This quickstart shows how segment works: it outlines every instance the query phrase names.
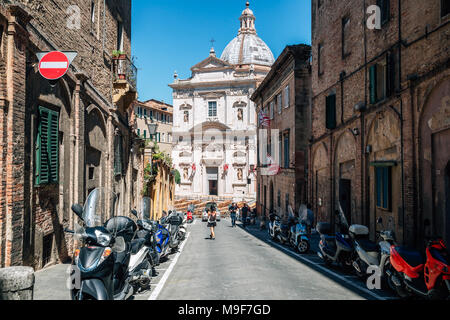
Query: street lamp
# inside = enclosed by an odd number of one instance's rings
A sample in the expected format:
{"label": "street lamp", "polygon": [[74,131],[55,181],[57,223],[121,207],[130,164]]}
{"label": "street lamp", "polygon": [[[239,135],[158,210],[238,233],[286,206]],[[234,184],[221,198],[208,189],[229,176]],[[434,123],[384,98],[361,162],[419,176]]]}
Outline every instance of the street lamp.
{"label": "street lamp", "polygon": [[[158,125],[157,123],[147,123],[149,133],[150,137],[151,137],[156,134]],[[150,149],[151,151],[151,156],[150,160],[152,173],[153,175],[153,147],[152,145]]]}

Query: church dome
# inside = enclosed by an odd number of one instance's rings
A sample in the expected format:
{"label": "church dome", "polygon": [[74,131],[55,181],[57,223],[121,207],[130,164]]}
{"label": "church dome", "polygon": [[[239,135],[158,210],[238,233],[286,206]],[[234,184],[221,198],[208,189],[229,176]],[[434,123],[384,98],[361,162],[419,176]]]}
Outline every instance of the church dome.
{"label": "church dome", "polygon": [[247,8],[242,13],[240,19],[241,25],[238,36],[231,41],[224,50],[220,59],[235,65],[248,65],[253,64],[258,65],[271,66],[275,61],[273,54],[265,42],[259,37],[257,35],[255,27],[255,17],[252,10],[249,7],[249,2],[247,2]]}

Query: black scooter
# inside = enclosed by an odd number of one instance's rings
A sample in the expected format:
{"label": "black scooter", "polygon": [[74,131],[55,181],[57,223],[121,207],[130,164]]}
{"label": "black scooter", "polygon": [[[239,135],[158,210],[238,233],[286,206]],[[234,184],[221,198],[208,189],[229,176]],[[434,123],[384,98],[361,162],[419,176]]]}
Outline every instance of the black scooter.
{"label": "black scooter", "polygon": [[127,270],[130,257],[129,245],[126,241],[115,218],[110,219],[107,224],[110,228],[103,226],[101,222],[102,218],[107,215],[106,208],[110,208],[110,215],[114,216],[114,210],[117,198],[114,193],[106,191],[102,188],[97,188],[90,193],[86,201],[84,208],[78,204],[73,205],[72,209],[75,213],[84,223],[86,227],[79,227],[74,231],[65,229],[66,233],[71,233],[81,243],[81,247],[75,250],[72,263],[71,286],[71,300],[124,300],[133,294],[133,287],[129,284]]}

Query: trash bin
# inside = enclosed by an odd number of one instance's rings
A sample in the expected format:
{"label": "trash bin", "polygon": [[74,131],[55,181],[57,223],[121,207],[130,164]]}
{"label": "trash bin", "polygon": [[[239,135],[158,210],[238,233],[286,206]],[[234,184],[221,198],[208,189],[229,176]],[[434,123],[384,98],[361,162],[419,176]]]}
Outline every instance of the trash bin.
{"label": "trash bin", "polygon": [[33,267],[16,266],[18,267],[12,267],[4,268],[0,269],[0,300],[33,300],[33,292],[35,279]]}

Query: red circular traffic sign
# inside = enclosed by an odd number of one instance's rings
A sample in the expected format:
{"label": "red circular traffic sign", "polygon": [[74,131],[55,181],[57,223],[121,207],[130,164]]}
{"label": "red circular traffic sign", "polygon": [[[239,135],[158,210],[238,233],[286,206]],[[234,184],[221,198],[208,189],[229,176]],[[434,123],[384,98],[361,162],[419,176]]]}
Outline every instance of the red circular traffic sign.
{"label": "red circular traffic sign", "polygon": [[43,56],[39,63],[39,71],[41,75],[45,78],[49,80],[55,80],[60,78],[65,75],[69,67],[69,60],[67,56],[63,53],[58,51],[54,51],[48,53]]}

